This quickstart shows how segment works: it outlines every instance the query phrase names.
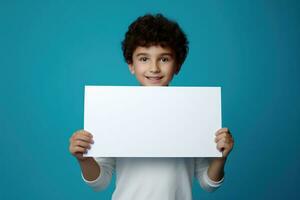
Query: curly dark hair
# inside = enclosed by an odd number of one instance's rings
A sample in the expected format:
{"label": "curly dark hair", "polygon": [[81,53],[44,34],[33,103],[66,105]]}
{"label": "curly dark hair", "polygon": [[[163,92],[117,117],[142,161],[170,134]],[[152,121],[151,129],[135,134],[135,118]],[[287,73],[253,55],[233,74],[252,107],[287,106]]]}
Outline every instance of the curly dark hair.
{"label": "curly dark hair", "polygon": [[181,66],[184,62],[187,55],[189,49],[188,45],[189,43],[185,34],[179,26],[177,22],[168,19],[161,14],[151,15],[153,14],[148,14],[138,17],[128,28],[128,30],[125,35],[125,39],[122,41],[122,45],[123,55],[125,60],[128,64],[132,64],[132,58],[134,50],[139,46],[146,47],[153,45],[159,45],[163,47],[167,47],[172,49],[175,53],[175,58],[178,68],[176,71],[176,75],[180,70]]}

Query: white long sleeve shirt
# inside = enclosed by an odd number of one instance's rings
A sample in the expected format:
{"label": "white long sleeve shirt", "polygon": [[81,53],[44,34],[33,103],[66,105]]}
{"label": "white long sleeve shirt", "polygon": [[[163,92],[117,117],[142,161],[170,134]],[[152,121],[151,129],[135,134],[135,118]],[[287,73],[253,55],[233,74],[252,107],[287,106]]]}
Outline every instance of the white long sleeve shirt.
{"label": "white long sleeve shirt", "polygon": [[224,180],[224,176],[220,181],[216,182],[210,179],[207,174],[208,167],[210,162],[210,158],[105,158],[101,157],[93,159],[99,164],[101,171],[99,177],[93,181],[87,181],[82,174],[83,180],[96,191],[100,191],[106,188],[109,184],[114,170],[116,170],[116,186],[112,196],[112,200],[192,200],[192,182],[194,175],[199,182],[201,187],[206,191],[211,192],[219,188]]}

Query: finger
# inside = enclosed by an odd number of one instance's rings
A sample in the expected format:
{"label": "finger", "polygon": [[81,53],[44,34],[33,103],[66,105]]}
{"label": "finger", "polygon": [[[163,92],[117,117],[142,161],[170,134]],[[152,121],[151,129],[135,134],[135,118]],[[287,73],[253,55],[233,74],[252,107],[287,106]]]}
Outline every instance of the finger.
{"label": "finger", "polygon": [[229,139],[224,138],[220,140],[217,144],[217,146],[222,147],[230,147],[230,149],[232,145],[233,147],[233,141],[230,139]]}
{"label": "finger", "polygon": [[73,154],[80,153],[86,153],[87,151],[88,150],[84,148],[79,146],[75,146],[72,148],[72,152]]}
{"label": "finger", "polygon": [[225,147],[222,153],[223,158],[224,157],[227,157],[228,155],[231,151],[233,147],[233,143],[229,144],[227,144],[227,147]]}
{"label": "finger", "polygon": [[81,130],[80,132],[85,135],[92,138],[93,136],[91,133],[85,130]]}
{"label": "finger", "polygon": [[225,138],[227,134],[225,133],[220,133],[220,134],[216,136],[215,141],[216,143],[223,138]]}
{"label": "finger", "polygon": [[73,141],[79,140],[87,142],[93,144],[94,143],[93,139],[85,135],[79,134],[78,135],[74,137]]}
{"label": "finger", "polygon": [[222,128],[218,130],[215,134],[216,136],[222,133],[223,132],[229,132],[229,129],[227,128]]}
{"label": "finger", "polygon": [[91,147],[90,143],[79,140],[77,140],[76,142],[75,140],[75,145],[73,146],[78,146],[88,149],[92,148]]}
{"label": "finger", "polygon": [[233,140],[232,136],[230,134],[226,133],[221,133],[220,135],[216,136],[215,141],[216,143],[220,141],[220,140],[224,138],[229,141]]}
{"label": "finger", "polygon": [[230,144],[234,141],[229,137],[225,137],[223,138],[219,141],[223,141],[225,143]]}
{"label": "finger", "polygon": [[233,142],[225,143],[227,142],[221,141],[217,144],[217,148],[220,152],[227,151],[228,152],[232,150],[233,146]]}
{"label": "finger", "polygon": [[220,141],[217,145],[217,149],[221,152],[223,152],[226,148],[227,146],[228,148],[228,144],[221,141],[221,143]]}
{"label": "finger", "polygon": [[222,153],[222,157],[227,157],[229,152],[229,151],[225,149]]}
{"label": "finger", "polygon": [[223,145],[225,144],[222,144],[218,143],[216,148],[217,148],[218,151],[221,152],[224,150],[224,146]]}
{"label": "finger", "polygon": [[84,130],[79,130],[75,132],[72,136],[72,138],[77,137],[79,135],[84,135],[88,137],[92,137],[91,138],[94,136],[92,134]]}

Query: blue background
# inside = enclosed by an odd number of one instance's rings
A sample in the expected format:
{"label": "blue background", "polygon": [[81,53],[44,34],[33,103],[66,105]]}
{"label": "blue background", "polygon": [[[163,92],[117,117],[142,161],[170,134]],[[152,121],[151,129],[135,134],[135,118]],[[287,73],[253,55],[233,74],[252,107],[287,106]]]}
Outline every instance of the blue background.
{"label": "blue background", "polygon": [[222,107],[223,127],[229,127],[235,138],[235,146],[226,165],[226,179],[222,187],[214,193],[205,193],[195,181],[193,187],[194,199],[267,199],[300,198],[298,188],[300,177],[299,145],[300,133],[299,129],[300,97],[299,59],[300,37],[300,1],[224,1],[161,1],[0,1],[0,26],[1,108],[0,112],[1,126],[0,168],[1,174],[0,199],[110,199],[114,186],[115,177],[108,189],[100,193],[93,192],[81,179],[79,166],[76,161],[68,152],[69,138],[75,130],[83,128],[83,88],[85,84],[106,85],[139,85],[129,72],[123,59],[120,45],[129,24],[139,16],[149,12],[154,13],[161,12],[166,16],[178,22],[186,33],[190,42],[190,51],[180,73],[170,85],[177,86],[222,86]]}

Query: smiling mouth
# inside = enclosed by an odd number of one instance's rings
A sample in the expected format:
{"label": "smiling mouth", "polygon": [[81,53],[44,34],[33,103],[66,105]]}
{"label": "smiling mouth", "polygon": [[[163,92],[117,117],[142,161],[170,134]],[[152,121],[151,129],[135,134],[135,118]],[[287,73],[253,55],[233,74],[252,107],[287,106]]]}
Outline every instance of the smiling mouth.
{"label": "smiling mouth", "polygon": [[145,76],[147,79],[155,81],[161,80],[163,77],[161,76],[157,77],[159,76]]}

